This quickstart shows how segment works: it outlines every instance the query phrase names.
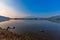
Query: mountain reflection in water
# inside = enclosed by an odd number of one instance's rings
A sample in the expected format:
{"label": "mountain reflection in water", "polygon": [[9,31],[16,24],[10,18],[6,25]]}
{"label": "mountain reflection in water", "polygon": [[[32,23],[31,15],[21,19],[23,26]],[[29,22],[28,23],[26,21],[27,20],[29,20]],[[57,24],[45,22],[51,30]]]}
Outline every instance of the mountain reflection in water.
{"label": "mountain reflection in water", "polygon": [[49,21],[57,23],[60,23],[60,20],[47,20]]}
{"label": "mountain reflection in water", "polygon": [[56,40],[59,40],[60,38],[59,39],[60,35],[60,23],[52,22],[45,20],[8,20],[10,21],[0,22],[0,27],[5,28],[7,28],[9,25],[10,27],[15,26],[17,28],[15,29],[11,29],[9,30],[19,34],[22,33],[26,32],[25,31],[35,32],[39,33],[37,32],[41,29],[45,31],[45,32]]}

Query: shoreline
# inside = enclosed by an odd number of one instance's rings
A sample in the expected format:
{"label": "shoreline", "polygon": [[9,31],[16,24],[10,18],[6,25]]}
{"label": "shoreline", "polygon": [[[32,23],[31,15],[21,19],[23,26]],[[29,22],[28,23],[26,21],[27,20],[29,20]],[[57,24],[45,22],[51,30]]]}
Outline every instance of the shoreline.
{"label": "shoreline", "polygon": [[46,35],[43,31],[37,34],[37,33],[26,32],[22,34],[19,35],[8,30],[0,28],[0,40],[51,40],[53,39],[49,37],[47,33]]}

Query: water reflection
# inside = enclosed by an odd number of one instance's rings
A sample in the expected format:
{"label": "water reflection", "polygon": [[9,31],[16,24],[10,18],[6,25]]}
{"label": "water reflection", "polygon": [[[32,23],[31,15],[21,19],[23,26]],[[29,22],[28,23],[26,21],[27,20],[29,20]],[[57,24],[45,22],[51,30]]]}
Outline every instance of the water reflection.
{"label": "water reflection", "polygon": [[49,21],[57,23],[60,23],[60,20],[47,20]]}
{"label": "water reflection", "polygon": [[59,40],[60,38],[59,39],[60,35],[60,23],[51,22],[46,20],[9,20],[11,21],[0,22],[0,27],[5,28],[9,27],[7,26],[12,26],[10,27],[15,26],[16,28],[17,29],[13,29],[9,30],[19,34],[25,32],[25,31],[38,32],[38,30],[42,29],[43,30],[47,33],[52,37],[56,39],[54,40]]}
{"label": "water reflection", "polygon": [[3,22],[8,21],[10,20],[0,20],[0,22]]}

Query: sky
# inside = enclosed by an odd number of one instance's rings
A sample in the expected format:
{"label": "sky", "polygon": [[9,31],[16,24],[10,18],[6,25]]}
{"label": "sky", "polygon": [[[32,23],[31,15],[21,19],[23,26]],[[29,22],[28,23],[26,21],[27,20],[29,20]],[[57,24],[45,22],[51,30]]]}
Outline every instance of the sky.
{"label": "sky", "polygon": [[0,0],[0,15],[10,17],[14,17],[12,18],[17,17],[48,17],[53,16],[60,15],[60,0]]}

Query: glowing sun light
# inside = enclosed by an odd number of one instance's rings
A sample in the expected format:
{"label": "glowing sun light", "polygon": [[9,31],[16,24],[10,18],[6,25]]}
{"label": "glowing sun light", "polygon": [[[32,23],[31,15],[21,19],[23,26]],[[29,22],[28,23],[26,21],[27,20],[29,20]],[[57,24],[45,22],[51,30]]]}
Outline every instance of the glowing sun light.
{"label": "glowing sun light", "polygon": [[17,17],[24,17],[28,14],[21,13],[23,12],[17,13],[16,10],[14,8],[10,7],[4,3],[2,2],[1,1],[3,0],[0,0],[0,11],[0,15],[10,17],[12,18]]}

